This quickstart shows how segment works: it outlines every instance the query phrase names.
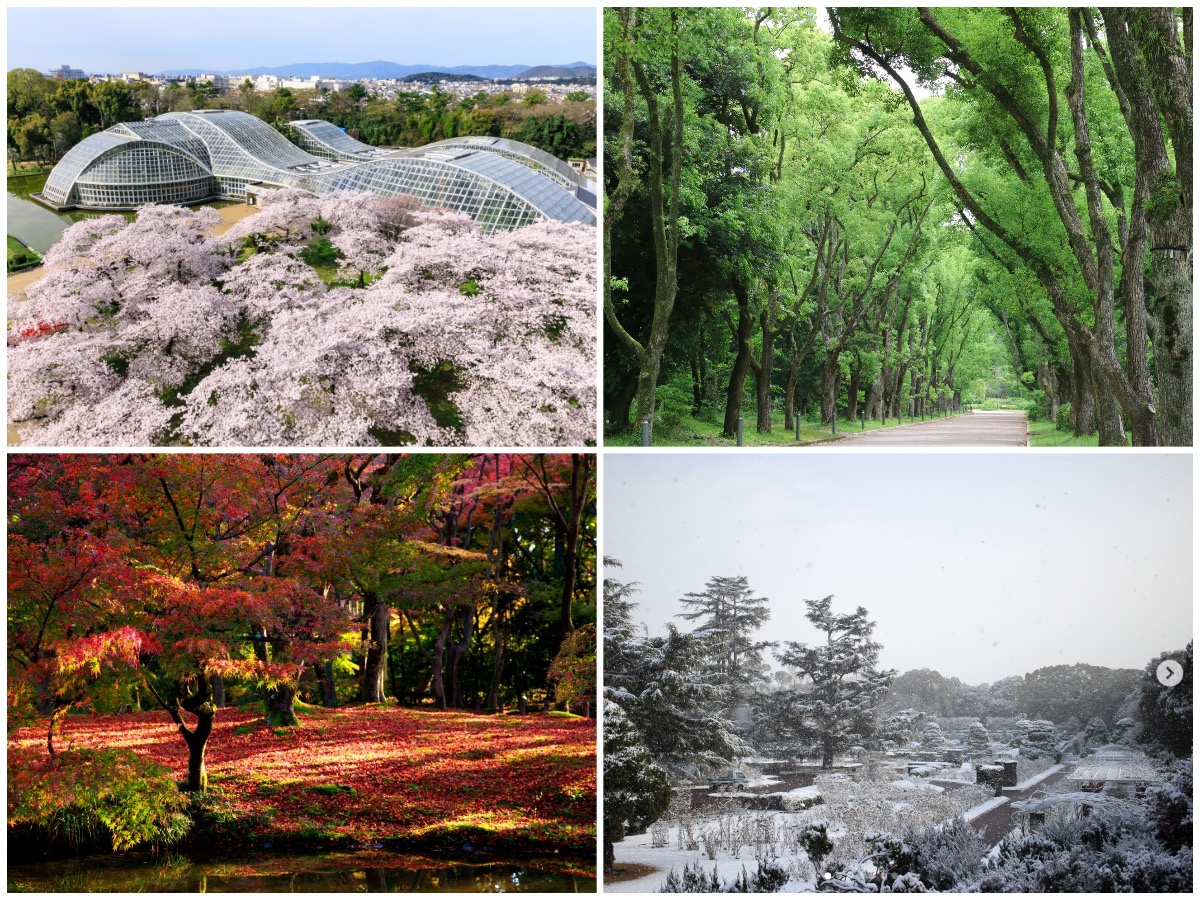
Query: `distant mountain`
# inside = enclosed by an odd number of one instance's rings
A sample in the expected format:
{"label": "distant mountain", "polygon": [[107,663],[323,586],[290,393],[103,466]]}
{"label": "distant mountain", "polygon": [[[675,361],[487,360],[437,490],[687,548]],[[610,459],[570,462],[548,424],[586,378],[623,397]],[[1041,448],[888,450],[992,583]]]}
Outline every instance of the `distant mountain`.
{"label": "distant mountain", "polygon": [[520,79],[549,78],[576,79],[595,79],[597,72],[596,66],[579,63],[568,66],[536,66],[526,70],[514,77]]}
{"label": "distant mountain", "polygon": [[595,76],[596,67],[586,63],[574,63],[564,66],[490,65],[472,65],[449,67],[427,64],[404,65],[382,60],[359,63],[345,63],[333,62],[315,63],[305,62],[272,67],[239,68],[215,72],[211,69],[173,69],[159,73],[165,75],[190,75],[211,74],[240,75],[244,74],[307,77],[315,75],[320,77],[350,80],[367,79],[403,79],[416,74],[439,72],[451,75],[472,75],[487,79],[515,77],[527,72],[541,69],[562,70],[588,69],[583,77]]}

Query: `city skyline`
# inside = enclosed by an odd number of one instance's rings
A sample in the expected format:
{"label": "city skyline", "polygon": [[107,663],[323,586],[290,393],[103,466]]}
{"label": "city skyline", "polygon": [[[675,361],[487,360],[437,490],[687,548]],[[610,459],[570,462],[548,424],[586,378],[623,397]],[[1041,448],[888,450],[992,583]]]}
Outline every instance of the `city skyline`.
{"label": "city skyline", "polygon": [[142,72],[150,74],[183,69],[200,69],[217,72],[308,63],[360,63],[378,60],[443,67],[470,65],[561,65],[579,61],[596,65],[596,17],[595,8],[352,8],[335,11],[339,17],[370,16],[369,28],[330,29],[331,10],[314,7],[236,9],[237,28],[231,28],[228,8],[74,8],[68,18],[54,7],[8,8],[8,69],[31,68],[44,72],[66,65],[92,73]]}

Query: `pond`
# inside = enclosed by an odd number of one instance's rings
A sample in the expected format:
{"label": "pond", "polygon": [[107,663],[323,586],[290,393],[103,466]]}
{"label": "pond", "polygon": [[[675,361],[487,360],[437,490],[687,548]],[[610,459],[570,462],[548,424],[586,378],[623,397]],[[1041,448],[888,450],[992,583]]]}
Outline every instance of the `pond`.
{"label": "pond", "polygon": [[10,892],[422,892],[500,893],[517,892],[596,892],[596,878],[575,874],[588,866],[566,864],[552,860],[515,863],[494,861],[464,862],[368,850],[351,852],[308,854],[259,853],[234,856],[192,856],[182,853],[103,855],[20,864],[8,863],[7,887]]}
{"label": "pond", "polygon": [[[100,212],[73,210],[66,212],[56,212],[32,199],[30,195],[40,192],[45,186],[47,174],[15,177],[8,176],[6,180],[7,200],[7,233],[19,239],[28,246],[44,254],[59,240],[63,231],[73,223],[106,214]],[[202,205],[218,208],[231,205],[236,205],[236,201],[213,201]],[[132,221],[134,213],[119,213]]]}

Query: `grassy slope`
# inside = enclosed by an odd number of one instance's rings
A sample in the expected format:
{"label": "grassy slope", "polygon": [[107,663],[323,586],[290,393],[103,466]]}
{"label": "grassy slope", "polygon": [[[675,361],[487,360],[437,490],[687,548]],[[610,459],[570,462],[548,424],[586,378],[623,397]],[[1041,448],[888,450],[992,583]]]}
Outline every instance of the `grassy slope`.
{"label": "grassy slope", "polygon": [[1077,437],[1071,431],[1058,431],[1053,422],[1043,421],[1030,421],[1029,425],[1030,439],[1030,447],[1098,447],[1098,435]]}
{"label": "grassy slope", "polygon": [[[525,716],[486,716],[457,711],[435,712],[382,706],[330,709],[310,708],[303,712],[299,729],[269,729],[258,712],[247,709],[221,710],[207,752],[210,789],[199,837],[207,844],[228,843],[302,847],[377,844],[407,848],[459,847],[467,841],[478,850],[595,853],[595,723],[587,719],[532,714]],[[186,775],[186,747],[164,712],[149,712],[115,716],[71,716],[64,724],[63,744],[130,748],[170,766],[181,781]],[[10,732],[10,746],[44,747],[44,727],[37,725]]]}
{"label": "grassy slope", "polygon": [[[677,427],[670,429],[660,426],[656,429],[652,443],[656,446],[736,446],[736,438],[727,438],[721,435],[722,425],[686,417]],[[793,429],[784,429],[782,414],[774,415],[770,434],[759,434],[755,428],[755,417],[751,414],[745,417],[743,424],[743,446],[798,446]],[[834,436],[831,427],[802,419],[800,444],[808,444],[831,440]],[[640,431],[605,436],[605,446],[641,446]],[[838,434],[876,430],[883,427],[878,420],[866,420],[864,430],[857,419],[851,422],[838,421]],[[886,427],[893,427],[899,424],[895,419],[889,419]],[[909,424],[909,419],[905,418],[902,424]]]}

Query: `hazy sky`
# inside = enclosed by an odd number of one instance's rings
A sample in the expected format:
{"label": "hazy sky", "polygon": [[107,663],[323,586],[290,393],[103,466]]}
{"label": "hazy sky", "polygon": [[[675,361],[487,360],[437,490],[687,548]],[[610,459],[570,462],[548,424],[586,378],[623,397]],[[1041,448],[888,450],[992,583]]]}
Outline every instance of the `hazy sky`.
{"label": "hazy sky", "polygon": [[28,67],[44,71],[65,64],[90,72],[140,71],[154,73],[173,68],[231,69],[282,65],[297,62],[358,62],[385,60],[403,64],[461,65],[470,64],[559,64],[596,61],[596,12],[594,8],[453,7],[444,4],[437,8],[309,8],[293,6],[281,8],[8,8],[8,68]]}
{"label": "hazy sky", "polygon": [[757,454],[715,454],[606,454],[604,461],[603,552],[625,564],[605,576],[641,583],[639,616],[657,633],[671,620],[686,631],[692,624],[675,616],[683,593],[701,592],[711,575],[747,576],[755,595],[772,599],[772,614],[762,638],[813,642],[819,637],[804,618],[804,600],[833,595],[835,613],[866,607],[877,628],[884,668],[931,668],[975,685],[1049,665],[1077,663],[1141,669],[1155,654],[1185,646],[1192,630],[1192,456],[1145,454]]}

